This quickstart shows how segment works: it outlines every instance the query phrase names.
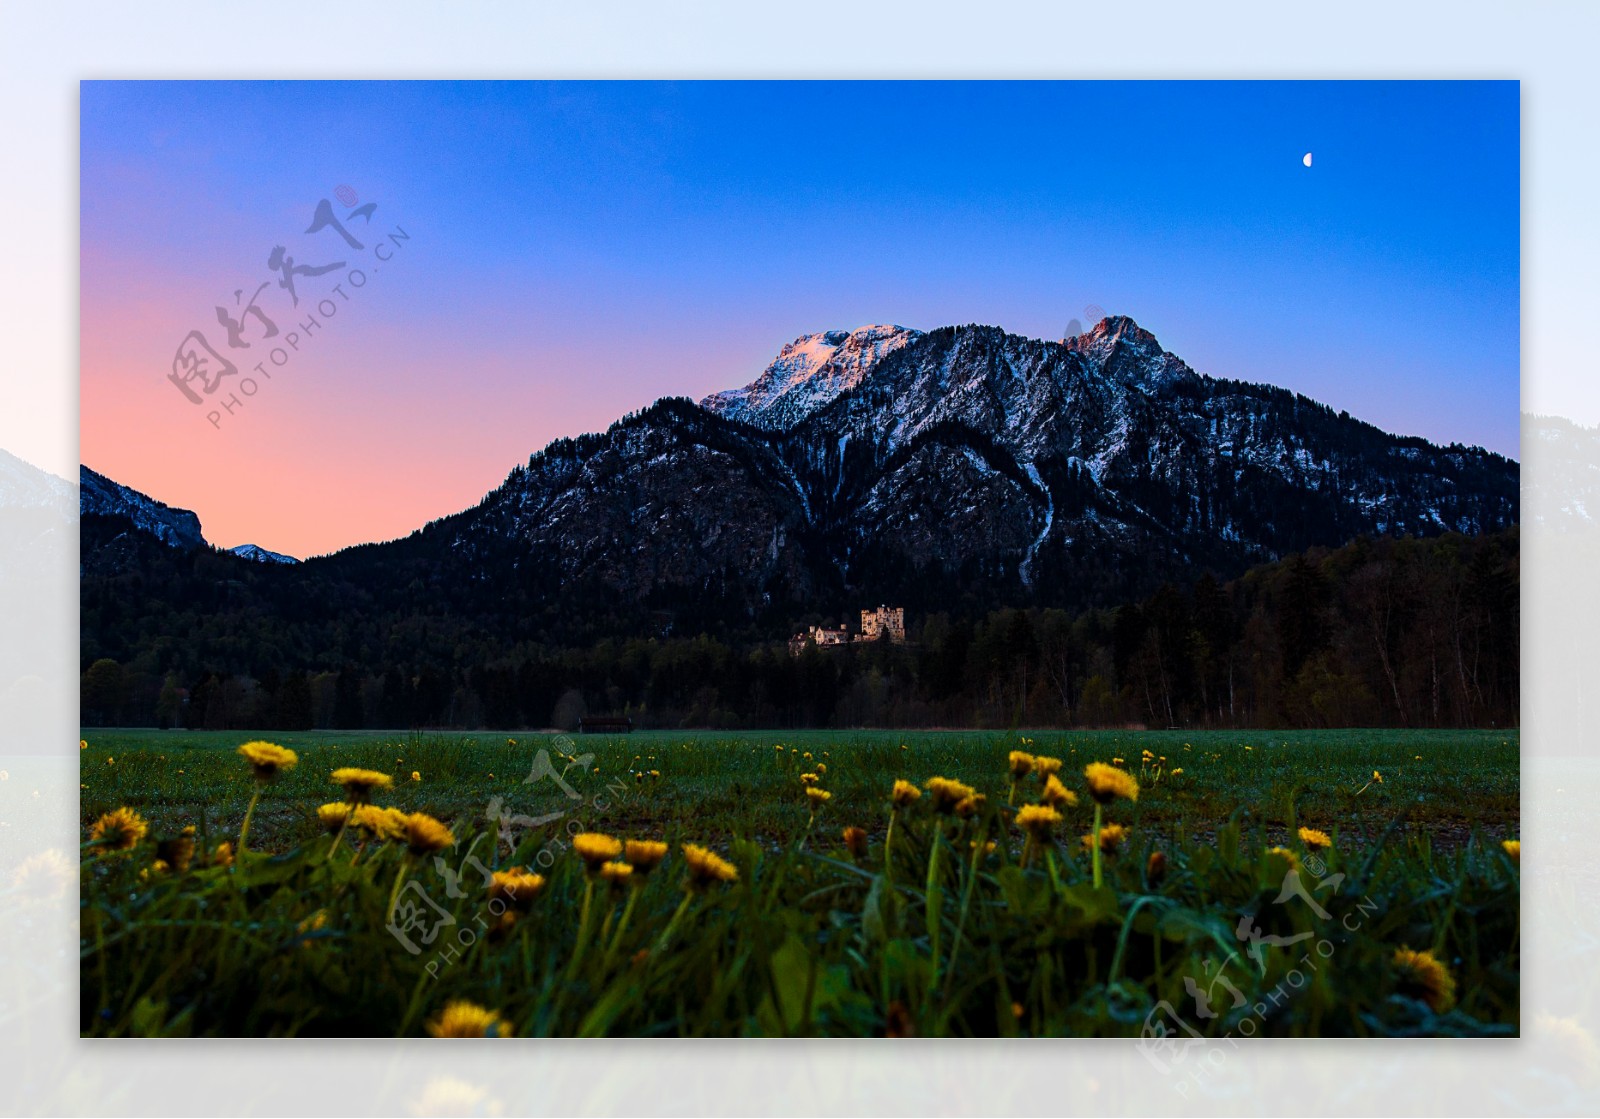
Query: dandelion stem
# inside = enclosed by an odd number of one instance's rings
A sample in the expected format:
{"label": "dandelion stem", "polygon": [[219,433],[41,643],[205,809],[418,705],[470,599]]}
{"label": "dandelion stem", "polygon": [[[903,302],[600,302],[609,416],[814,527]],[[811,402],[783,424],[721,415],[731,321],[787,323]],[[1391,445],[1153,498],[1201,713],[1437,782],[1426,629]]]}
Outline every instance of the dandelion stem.
{"label": "dandelion stem", "polygon": [[402,859],[395,878],[386,909],[386,923],[392,925],[397,901],[405,874],[409,867],[412,856],[407,852]]}
{"label": "dandelion stem", "polygon": [[686,891],[683,899],[651,951],[652,956],[659,955],[667,946],[673,933],[687,910],[693,898],[693,894]]}
{"label": "dandelion stem", "polygon": [[1102,824],[1102,806],[1097,800],[1096,804],[1093,825],[1092,857],[1093,887],[1098,890],[1102,885],[1102,855],[1100,839]]}
{"label": "dandelion stem", "polygon": [[973,843],[973,853],[959,917],[949,962],[947,966],[943,997],[948,1000],[951,985],[954,977],[956,960],[962,945],[963,934],[974,892],[987,833],[987,827],[981,827]]}
{"label": "dandelion stem", "polygon": [[639,895],[642,891],[642,887],[636,887],[630,890],[628,899],[609,944],[605,963],[608,971],[622,940]]}
{"label": "dandelion stem", "polygon": [[931,962],[928,989],[931,993],[937,989],[940,957],[940,944],[942,927],[942,884],[939,878],[943,833],[942,827],[936,820],[929,857],[927,880],[925,890],[925,921],[929,937]]}
{"label": "dandelion stem", "polygon": [[594,879],[590,876],[586,881],[576,942],[574,946],[573,953],[567,969],[567,976],[569,980],[575,977],[587,945],[594,889]]}
{"label": "dandelion stem", "polygon": [[261,786],[259,782],[255,787],[253,794],[248,803],[241,828],[238,849],[238,855],[241,860],[247,849],[247,837],[255,808],[261,794]]}

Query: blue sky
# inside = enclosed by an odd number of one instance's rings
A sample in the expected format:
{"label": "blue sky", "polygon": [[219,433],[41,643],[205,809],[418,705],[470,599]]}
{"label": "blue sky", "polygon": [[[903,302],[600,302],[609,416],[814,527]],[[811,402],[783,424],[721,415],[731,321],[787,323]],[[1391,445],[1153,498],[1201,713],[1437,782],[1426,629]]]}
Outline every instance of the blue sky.
{"label": "blue sky", "polygon": [[[1394,431],[1519,454],[1519,90],[1516,83],[813,83],[85,83],[82,94],[85,460],[123,480],[205,488],[151,445],[117,435],[122,416],[179,410],[159,371],[190,322],[260,270],[266,248],[304,229],[313,203],[345,183],[414,235],[404,264],[330,345],[315,385],[283,385],[215,454],[215,467],[328,445],[328,414],[337,417],[340,448],[315,465],[322,477],[380,466],[395,446],[432,464],[419,506],[391,510],[396,532],[471,503],[530,451],[558,436],[594,429],[665,394],[697,396],[751,380],[784,343],[803,333],[887,321],[922,328],[975,321],[1052,339],[1091,305],[1133,317],[1202,373],[1282,384]],[[387,530],[335,516],[316,545],[347,534]],[[210,517],[262,520],[251,500]]]}

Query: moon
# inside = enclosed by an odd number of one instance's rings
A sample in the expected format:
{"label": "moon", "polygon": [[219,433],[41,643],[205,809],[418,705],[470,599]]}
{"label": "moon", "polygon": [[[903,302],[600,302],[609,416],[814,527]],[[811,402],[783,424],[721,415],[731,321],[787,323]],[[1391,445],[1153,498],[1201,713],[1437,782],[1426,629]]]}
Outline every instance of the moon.
{"label": "moon", "polygon": [[1304,154],[1302,162],[1303,162],[1304,166],[1308,168],[1312,166],[1313,158],[1311,151]]}

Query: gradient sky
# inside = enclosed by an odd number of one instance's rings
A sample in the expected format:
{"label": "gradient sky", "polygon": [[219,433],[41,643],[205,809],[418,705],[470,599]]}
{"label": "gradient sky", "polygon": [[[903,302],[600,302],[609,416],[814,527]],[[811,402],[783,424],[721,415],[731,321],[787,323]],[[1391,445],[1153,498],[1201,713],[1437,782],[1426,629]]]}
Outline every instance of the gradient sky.
{"label": "gradient sky", "polygon": [[[82,84],[81,451],[83,463],[200,517],[209,540],[224,547],[250,542],[301,556],[399,535],[474,503],[552,438],[595,430],[665,394],[695,396],[749,382],[796,335],[881,321],[923,328],[974,321],[1053,339],[1089,305],[1132,316],[1201,373],[1281,384],[1396,432],[1479,445],[1519,458],[1519,91],[1516,83],[86,83]],[[411,237],[219,430],[166,379],[178,344],[194,328],[247,369],[283,338],[228,352],[213,308],[273,277],[265,261],[276,244],[307,265],[341,260],[371,270],[373,244],[398,225]],[[352,252],[330,231],[306,235],[316,203],[344,184],[377,211],[348,227],[366,248]],[[296,329],[287,294],[271,286],[260,301],[283,332]],[[299,279],[303,312],[330,294],[338,275]]]}

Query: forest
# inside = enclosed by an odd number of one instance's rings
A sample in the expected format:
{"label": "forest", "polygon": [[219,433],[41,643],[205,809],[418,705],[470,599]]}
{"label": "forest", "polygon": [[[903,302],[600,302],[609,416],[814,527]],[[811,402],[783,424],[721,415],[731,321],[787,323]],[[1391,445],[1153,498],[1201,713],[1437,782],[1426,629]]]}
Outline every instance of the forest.
{"label": "forest", "polygon": [[419,612],[361,619],[309,605],[295,618],[267,612],[226,579],[216,581],[214,602],[140,609],[128,596],[155,594],[161,573],[85,584],[81,719],[84,725],[242,729],[573,728],[584,714],[626,714],[640,728],[1015,727],[1515,727],[1519,709],[1519,533],[1513,529],[1483,536],[1363,537],[1342,547],[1298,553],[1225,582],[1207,573],[1118,606],[1080,610],[957,602],[947,611],[907,616],[908,642],[788,652],[784,637],[823,615],[798,615],[782,628],[769,616],[762,627],[720,625],[692,635],[642,609],[631,632],[543,642],[525,626]]}

